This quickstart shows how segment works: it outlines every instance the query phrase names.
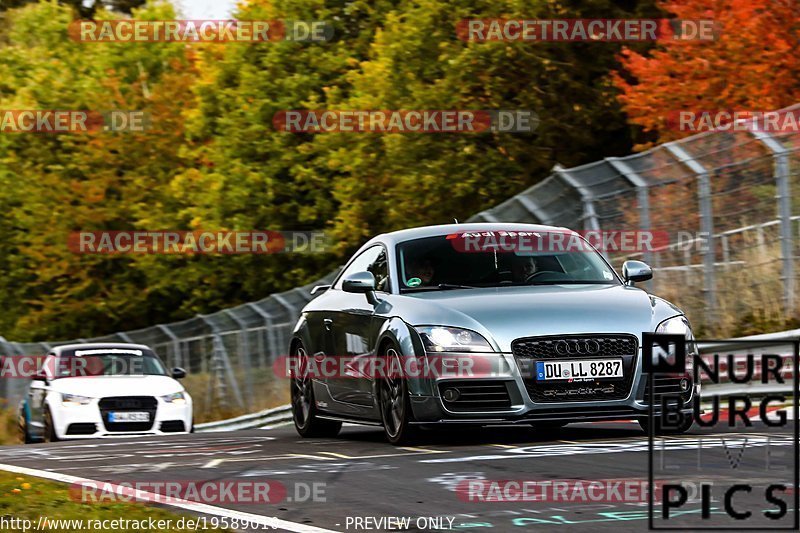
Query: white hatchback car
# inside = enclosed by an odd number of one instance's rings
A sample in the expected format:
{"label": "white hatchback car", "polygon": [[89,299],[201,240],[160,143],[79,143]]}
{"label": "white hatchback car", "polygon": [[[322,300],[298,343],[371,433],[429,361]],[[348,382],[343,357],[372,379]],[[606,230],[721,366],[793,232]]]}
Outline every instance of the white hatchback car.
{"label": "white hatchback car", "polygon": [[148,346],[135,344],[108,344],[89,343],[58,346],[48,353],[41,370],[37,373],[20,405],[19,426],[25,443],[70,439],[141,435],[159,435],[191,432],[193,426],[192,399],[178,380],[187,374],[183,369],[175,368],[169,373],[157,355]]}

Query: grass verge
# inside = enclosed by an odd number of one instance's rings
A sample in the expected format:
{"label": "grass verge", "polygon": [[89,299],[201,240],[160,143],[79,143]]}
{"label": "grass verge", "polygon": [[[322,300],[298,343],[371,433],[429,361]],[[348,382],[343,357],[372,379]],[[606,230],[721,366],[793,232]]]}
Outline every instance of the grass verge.
{"label": "grass verge", "polygon": [[[0,516],[7,521],[11,518],[30,521],[29,529],[33,531],[39,523],[40,517],[46,517],[52,522],[38,531],[57,531],[61,533],[84,531],[92,528],[87,528],[88,521],[100,521],[121,519],[139,522],[139,527],[134,529],[134,524],[128,523],[131,527],[128,531],[182,532],[188,530],[178,528],[180,518],[196,521],[196,517],[174,513],[160,508],[151,507],[138,503],[84,503],[73,501],[70,497],[68,485],[38,478],[0,471]],[[164,521],[162,525],[170,524],[167,528],[149,529],[148,518],[155,522]],[[0,527],[1,531],[22,531],[22,527],[16,527],[11,523],[5,523]],[[75,522],[68,524],[69,520],[83,520],[83,531]],[[212,528],[203,531],[227,532],[232,530]],[[127,531],[118,527],[116,531]],[[62,521],[59,525],[56,520]]]}

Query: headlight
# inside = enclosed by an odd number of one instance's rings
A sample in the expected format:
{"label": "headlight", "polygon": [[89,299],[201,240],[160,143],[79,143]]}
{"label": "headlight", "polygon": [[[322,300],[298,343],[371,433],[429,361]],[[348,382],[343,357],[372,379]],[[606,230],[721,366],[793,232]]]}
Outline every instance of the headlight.
{"label": "headlight", "polygon": [[184,392],[178,392],[164,396],[161,396],[162,401],[166,403],[170,403],[178,405],[179,404],[186,404],[186,398]]}
{"label": "headlight", "polygon": [[438,326],[418,326],[414,328],[419,332],[426,350],[426,351],[439,352],[491,352],[493,351],[487,340],[479,334],[469,330],[457,328]]}
{"label": "headlight", "polygon": [[662,321],[657,327],[655,333],[676,334],[681,334],[686,336],[687,340],[693,339],[692,331],[688,321],[685,316],[678,316]]}
{"label": "headlight", "polygon": [[71,406],[86,405],[91,404],[92,398],[78,395],[69,394],[65,394],[61,393],[61,400],[62,406],[68,407]]}
{"label": "headlight", "polygon": [[686,365],[686,369],[687,373],[693,373],[693,356],[698,353],[697,345],[694,341],[694,336],[687,318],[684,316],[678,316],[663,321],[658,325],[655,332],[665,334],[674,334],[686,336],[686,352],[687,356]]}

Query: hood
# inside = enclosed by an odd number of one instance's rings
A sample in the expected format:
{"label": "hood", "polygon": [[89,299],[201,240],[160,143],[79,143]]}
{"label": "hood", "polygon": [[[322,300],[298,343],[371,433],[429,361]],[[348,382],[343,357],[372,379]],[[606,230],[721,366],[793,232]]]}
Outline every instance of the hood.
{"label": "hood", "polygon": [[651,296],[641,289],[620,285],[548,285],[542,286],[487,288],[422,292],[407,295],[416,300],[412,316],[416,319],[412,325],[441,325],[467,328],[481,333],[502,352],[510,352],[511,343],[515,338],[546,335],[596,333],[630,333],[640,338],[643,331],[652,331],[660,321],[680,313],[674,306]]}
{"label": "hood", "polygon": [[51,389],[57,392],[85,396],[94,398],[122,396],[161,396],[178,392],[184,391],[183,386],[173,378],[166,376],[101,376],[99,377],[73,377],[56,379],[51,382]]}

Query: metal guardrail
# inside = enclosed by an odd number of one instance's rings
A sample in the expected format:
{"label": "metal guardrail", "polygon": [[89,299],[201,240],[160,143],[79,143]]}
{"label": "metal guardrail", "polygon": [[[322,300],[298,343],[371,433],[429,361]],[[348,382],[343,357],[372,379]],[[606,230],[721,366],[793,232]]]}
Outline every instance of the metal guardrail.
{"label": "metal guardrail", "polygon": [[205,432],[228,431],[261,428],[289,423],[292,421],[291,405],[288,404],[274,408],[225,420],[199,424],[194,425],[196,432]]}
{"label": "metal guardrail", "polygon": [[[793,394],[794,374],[797,370],[794,366],[794,346],[791,341],[797,342],[800,338],[800,329],[749,336],[731,340],[737,342],[724,342],[708,344],[701,348],[701,355],[711,355],[715,353],[722,355],[732,354],[731,362],[735,365],[745,362],[747,354],[752,352],[753,348],[760,348],[764,353],[764,342],[769,340],[769,353],[781,356],[783,364],[781,376],[785,379],[785,383],[762,383],[755,378],[760,376],[758,368],[754,369],[754,378],[747,383],[741,384],[730,382],[721,378],[727,378],[727,360],[720,362],[721,377],[719,384],[703,383],[701,397],[716,396],[725,396],[733,394],[745,394],[752,395],[782,393]],[[780,344],[785,340],[787,344]]]}
{"label": "metal guardrail", "polygon": [[[784,361],[784,377],[790,378],[795,370],[792,366],[794,345],[790,342],[800,340],[800,329],[750,336],[734,339],[735,343],[718,343],[706,345],[700,354],[724,353],[733,355],[733,361],[745,360],[748,350],[770,340],[770,351],[781,356]],[[196,432],[227,431],[260,428],[285,424],[292,422],[291,404],[282,406],[230,419],[195,425]],[[730,383],[704,384],[700,397],[723,396],[734,394],[752,394],[789,393],[793,392],[793,379],[783,384],[763,384],[756,382],[741,384]],[[772,343],[782,340],[788,341],[785,345]],[[751,343],[740,341],[753,341]]]}

